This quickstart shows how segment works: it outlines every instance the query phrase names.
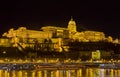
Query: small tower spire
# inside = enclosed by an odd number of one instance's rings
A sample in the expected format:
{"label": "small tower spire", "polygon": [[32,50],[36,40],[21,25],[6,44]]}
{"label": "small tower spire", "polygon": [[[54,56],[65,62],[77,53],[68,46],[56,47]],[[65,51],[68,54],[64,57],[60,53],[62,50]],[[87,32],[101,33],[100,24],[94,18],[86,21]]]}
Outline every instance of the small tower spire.
{"label": "small tower spire", "polygon": [[71,15],[71,21],[73,21],[73,17]]}

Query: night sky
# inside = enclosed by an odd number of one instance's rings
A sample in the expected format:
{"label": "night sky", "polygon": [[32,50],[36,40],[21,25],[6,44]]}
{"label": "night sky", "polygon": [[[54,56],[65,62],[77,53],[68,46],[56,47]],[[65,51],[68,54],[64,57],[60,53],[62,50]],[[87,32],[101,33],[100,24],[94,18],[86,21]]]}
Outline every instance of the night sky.
{"label": "night sky", "polygon": [[17,29],[20,26],[24,26],[28,28],[29,29],[34,29],[39,30],[42,26],[49,25],[57,26],[62,27],[67,27],[68,22],[72,16],[73,18],[76,22],[78,31],[87,30],[91,30],[100,31],[104,32],[108,37],[109,35],[116,38],[120,37],[120,11],[119,2],[104,2],[100,2],[97,0],[93,2],[92,1],[88,2],[77,1],[73,0],[65,1],[57,1],[59,0],[54,1],[48,0],[50,1],[44,1],[38,0],[40,1],[30,1],[23,0],[25,1],[8,1],[0,2],[0,35],[1,37],[2,33],[6,32],[11,28]]}

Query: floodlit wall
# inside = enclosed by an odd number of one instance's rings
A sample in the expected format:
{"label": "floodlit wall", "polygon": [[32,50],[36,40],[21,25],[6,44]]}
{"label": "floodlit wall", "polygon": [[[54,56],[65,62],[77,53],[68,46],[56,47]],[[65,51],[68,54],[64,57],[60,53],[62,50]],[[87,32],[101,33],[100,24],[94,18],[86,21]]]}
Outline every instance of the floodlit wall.
{"label": "floodlit wall", "polygon": [[29,30],[24,27],[21,27],[16,30],[12,29],[11,29],[7,32],[9,33],[5,35],[8,37],[12,37],[25,38],[42,38],[43,39],[52,38],[52,32],[49,32],[45,31],[47,32],[43,31]]}
{"label": "floodlit wall", "polygon": [[66,28],[59,27],[49,26],[44,26],[46,27],[42,27],[41,30],[46,31],[52,32],[53,33],[53,37],[60,38],[69,38],[69,30]]}
{"label": "floodlit wall", "polygon": [[11,40],[6,38],[0,38],[0,46],[2,46],[6,47],[11,46]]}
{"label": "floodlit wall", "polygon": [[76,39],[80,41],[87,42],[92,41],[96,41],[105,40],[105,34],[103,32],[91,31],[84,31],[82,32],[77,32],[76,34],[72,35],[72,38],[76,40]]}

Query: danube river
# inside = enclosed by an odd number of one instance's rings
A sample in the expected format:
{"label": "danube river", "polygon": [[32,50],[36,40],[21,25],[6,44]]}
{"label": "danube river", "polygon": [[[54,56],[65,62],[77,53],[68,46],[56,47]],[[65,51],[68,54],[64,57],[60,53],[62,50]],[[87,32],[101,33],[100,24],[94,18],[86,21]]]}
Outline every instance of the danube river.
{"label": "danube river", "polygon": [[107,69],[93,68],[83,68],[79,69],[73,69],[75,70],[71,69],[73,70],[66,69],[68,70],[49,70],[51,69],[47,70],[16,70],[18,71],[14,70],[10,71],[4,70],[0,70],[0,77],[120,77],[120,71],[118,68],[117,70],[113,69]]}

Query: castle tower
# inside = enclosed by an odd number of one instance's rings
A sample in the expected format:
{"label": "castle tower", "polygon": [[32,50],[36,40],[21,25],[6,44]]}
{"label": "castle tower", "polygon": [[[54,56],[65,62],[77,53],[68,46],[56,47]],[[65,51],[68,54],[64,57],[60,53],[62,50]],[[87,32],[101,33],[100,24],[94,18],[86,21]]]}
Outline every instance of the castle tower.
{"label": "castle tower", "polygon": [[76,23],[71,16],[71,19],[68,23],[68,30],[73,33],[76,32],[77,32],[76,27]]}

